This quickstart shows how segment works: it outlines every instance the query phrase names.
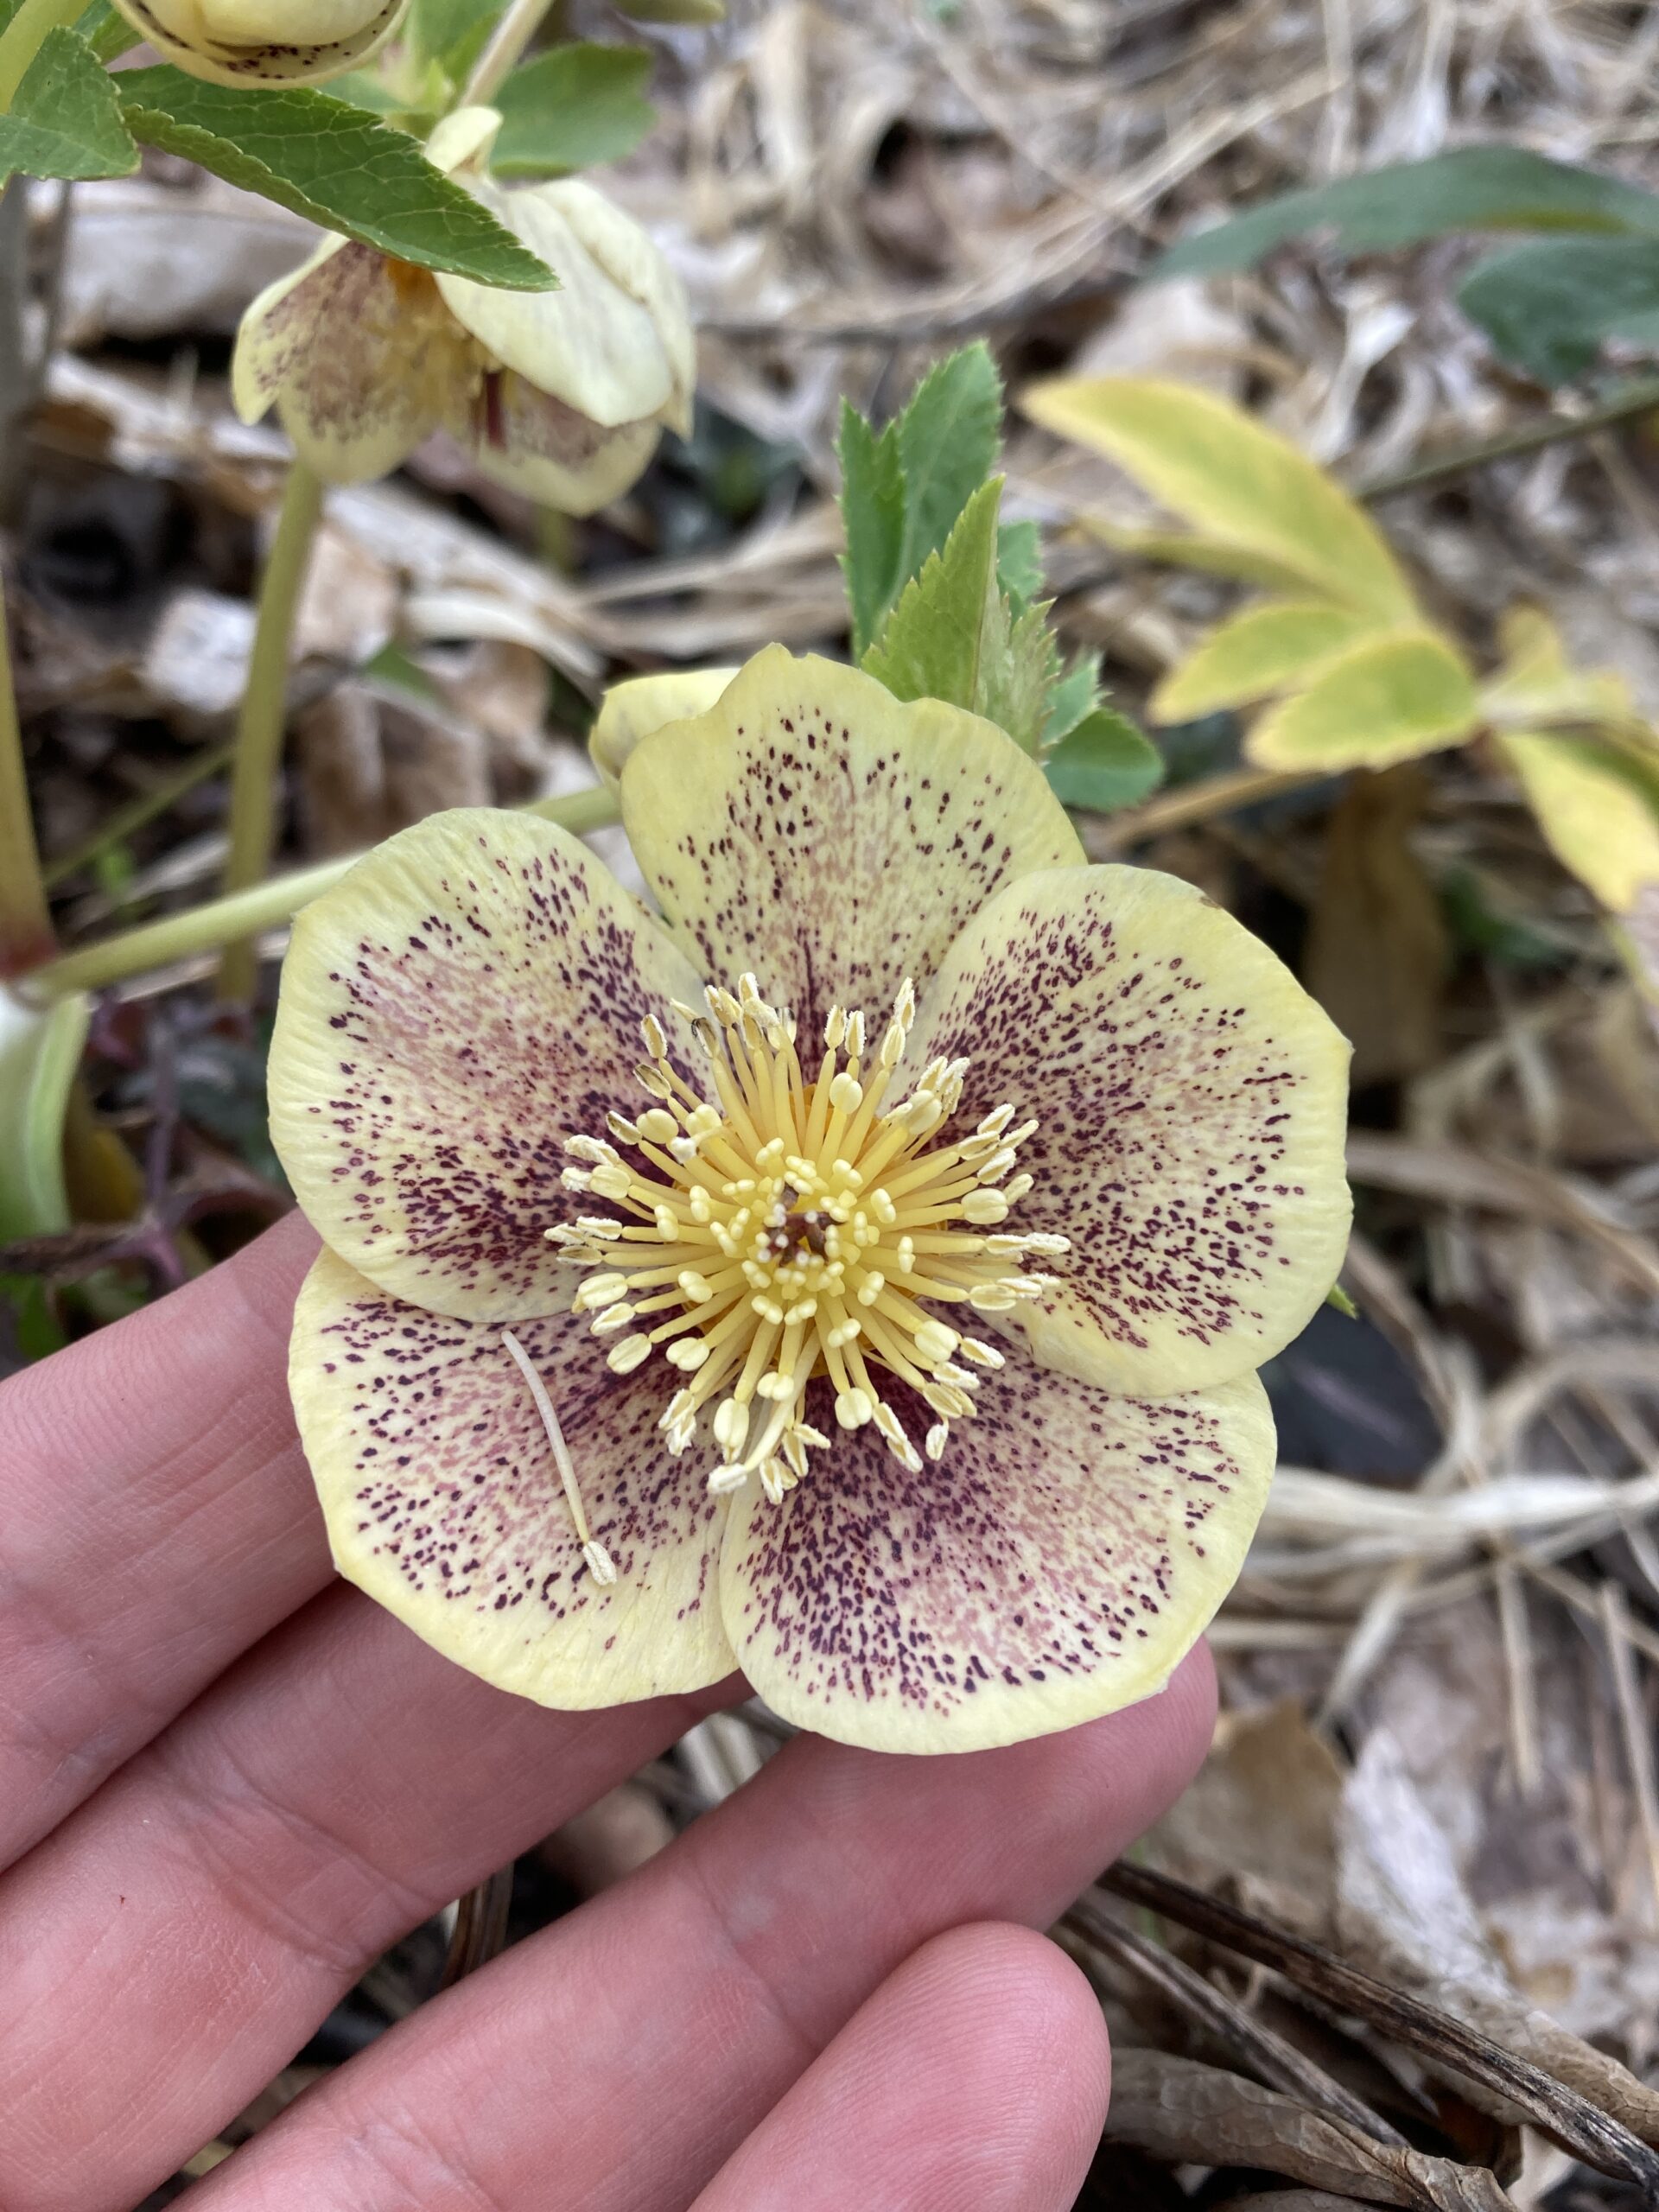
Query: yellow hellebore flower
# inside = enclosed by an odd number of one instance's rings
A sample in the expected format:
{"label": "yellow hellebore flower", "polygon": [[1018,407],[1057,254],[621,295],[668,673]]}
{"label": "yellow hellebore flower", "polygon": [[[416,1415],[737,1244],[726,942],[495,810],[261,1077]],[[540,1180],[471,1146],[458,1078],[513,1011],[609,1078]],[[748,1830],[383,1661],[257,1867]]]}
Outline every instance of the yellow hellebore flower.
{"label": "yellow hellebore flower", "polygon": [[645,468],[664,424],[690,430],[695,346],[681,284],[647,234],[594,188],[577,179],[508,190],[493,184],[482,167],[500,123],[495,111],[473,107],[441,122],[425,150],[556,271],[561,289],[537,294],[510,291],[414,267],[351,240],[330,238],[299,270],[263,291],[243,317],[232,365],[232,397],[244,422],[256,422],[274,403],[301,456],[324,481],[359,482],[395,467],[435,429],[448,429],[490,478],[572,514],[590,513],[626,489]]}
{"label": "yellow hellebore flower", "polygon": [[1274,1427],[1255,1369],[1302,1328],[1338,1270],[1351,1214],[1342,1163],[1347,1045],[1268,950],[1185,882],[1128,866],[1090,866],[1039,769],[989,722],[936,701],[902,705],[865,674],[769,647],[708,711],[640,738],[620,771],[624,822],[668,925],[650,918],[578,841],[532,817],[471,809],[434,817],[385,842],[299,918],[285,972],[270,1071],[273,1135],[302,1205],[327,1242],[299,1298],[289,1370],[298,1419],[341,1570],[442,1650],[489,1681],[554,1707],[588,1707],[710,1684],[737,1667],[780,1714],[841,1739],[899,1751],[967,1751],[1070,1726],[1157,1690],[1236,1578],[1271,1478]]}
{"label": "yellow hellebore flower", "polygon": [[409,0],[114,0],[118,11],[164,58],[194,76],[226,85],[318,82],[357,68],[385,42],[404,14]]}

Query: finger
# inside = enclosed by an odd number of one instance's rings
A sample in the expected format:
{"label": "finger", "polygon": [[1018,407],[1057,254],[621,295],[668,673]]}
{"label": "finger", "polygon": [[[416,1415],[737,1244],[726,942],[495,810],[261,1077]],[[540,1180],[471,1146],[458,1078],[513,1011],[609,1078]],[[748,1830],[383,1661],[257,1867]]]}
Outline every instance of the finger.
{"label": "finger", "polygon": [[[747,1786],[638,1873],[429,2005],[327,2081],[207,2183],[200,2212],[273,2212],[299,2203],[320,2211],[545,2212],[552,2173],[559,2201],[591,2212],[680,2212],[875,1986],[923,1941],[965,1920],[1013,1919],[1042,1926],[1174,1797],[1203,1757],[1213,1711],[1213,1675],[1201,1650],[1183,1665],[1161,1698],[1065,1734],[968,1757],[910,1758],[861,1752],[810,1738],[789,1745]],[[61,2212],[62,2197],[23,2196],[15,2212]]]}
{"label": "finger", "polygon": [[0,1867],[21,1855],[264,1632],[321,1588],[330,1574],[326,1544],[290,1414],[285,1379],[287,1331],[296,1287],[316,1246],[313,1232],[295,1215],[208,1276],[7,1381],[0,1395]]}
{"label": "finger", "polygon": [[271,1637],[0,1883],[0,2204],[8,2212],[124,2212],[250,2100],[308,2039],[343,1993],[390,1943],[676,1739],[721,1693],[579,1715],[551,1713],[492,1688],[439,1657],[357,1592],[329,1591]]}
{"label": "finger", "polygon": [[880,1986],[696,2199],[692,2212],[842,2212],[856,2204],[896,2212],[1068,2212],[1087,2171],[1107,2112],[1109,2051],[1099,2005],[1080,1971],[1046,1938],[1020,1928],[979,1925],[962,1928],[930,1941]]}

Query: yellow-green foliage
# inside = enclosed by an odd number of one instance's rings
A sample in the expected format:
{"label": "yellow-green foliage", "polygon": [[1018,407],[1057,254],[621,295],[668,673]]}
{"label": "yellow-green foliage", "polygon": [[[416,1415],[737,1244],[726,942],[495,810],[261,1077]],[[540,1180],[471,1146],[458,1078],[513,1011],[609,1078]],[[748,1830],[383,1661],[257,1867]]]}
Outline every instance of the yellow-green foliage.
{"label": "yellow-green foliage", "polygon": [[1225,619],[1160,683],[1149,704],[1154,721],[1177,721],[1222,709],[1260,708],[1245,736],[1245,754],[1258,766],[1297,772],[1379,767],[1489,734],[1522,788],[1555,855],[1611,910],[1628,911],[1644,886],[1659,881],[1659,739],[1637,716],[1621,677],[1572,666],[1549,620],[1535,608],[1516,608],[1502,626],[1498,667],[1482,680],[1459,642],[1431,622],[1388,543],[1358,503],[1294,446],[1219,396],[1156,378],[1101,378],[1049,379],[1027,391],[1020,405],[1030,419],[1112,460],[1186,528],[1128,528],[1091,515],[1085,526],[1123,552],[1261,584],[1274,594]]}

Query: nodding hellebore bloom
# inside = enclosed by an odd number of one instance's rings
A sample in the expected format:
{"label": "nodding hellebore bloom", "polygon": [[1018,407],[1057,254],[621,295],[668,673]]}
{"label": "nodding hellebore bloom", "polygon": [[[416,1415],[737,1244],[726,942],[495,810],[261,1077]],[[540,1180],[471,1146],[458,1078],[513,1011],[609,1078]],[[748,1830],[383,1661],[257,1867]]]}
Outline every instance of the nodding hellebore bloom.
{"label": "nodding hellebore bloom", "polygon": [[196,77],[230,85],[318,82],[359,67],[389,37],[405,11],[409,0],[114,0],[121,15],[168,60]]}
{"label": "nodding hellebore bloom", "polygon": [[1305,1325],[1339,1268],[1350,1215],[1341,1157],[1347,1046],[1269,950],[1185,882],[1129,866],[1090,866],[1039,768],[988,721],[934,701],[902,704],[863,673],[771,647],[747,664],[708,711],[639,736],[620,766],[625,826],[665,919],[651,918],[579,842],[533,817],[484,810],[440,814],[391,838],[302,914],[287,962],[270,1064],[272,1131],[301,1203],[326,1242],[298,1301],[290,1365],[296,1413],[341,1570],[461,1665],[550,1706],[586,1707],[710,1684],[734,1668],[786,1719],[849,1741],[901,1751],[965,1751],[1067,1726],[1158,1689],[1235,1579],[1270,1480],[1274,1427],[1255,1370]]}
{"label": "nodding hellebore bloom", "polygon": [[447,430],[488,477],[573,515],[592,512],[632,486],[650,461],[664,425],[689,431],[696,358],[688,311],[679,281],[647,234],[597,190],[578,179],[504,190],[484,167],[501,120],[493,110],[470,107],[442,120],[427,145],[428,158],[461,183],[556,272],[560,289],[539,293],[513,292],[417,268],[342,238],[327,240],[300,269],[263,291],[242,319],[232,364],[232,397],[243,421],[255,422],[274,404],[302,458],[325,481],[355,483],[393,469],[434,431]]}

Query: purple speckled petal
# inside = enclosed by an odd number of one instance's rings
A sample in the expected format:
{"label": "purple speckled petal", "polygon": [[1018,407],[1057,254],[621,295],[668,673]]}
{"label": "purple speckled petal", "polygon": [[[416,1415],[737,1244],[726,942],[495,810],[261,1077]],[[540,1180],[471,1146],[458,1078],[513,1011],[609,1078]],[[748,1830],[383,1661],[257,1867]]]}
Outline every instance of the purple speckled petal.
{"label": "purple speckled petal", "polygon": [[[1274,1430],[1264,1393],[1254,1375],[1205,1393],[1150,1402],[1116,1396],[1037,1366],[1012,1342],[1007,1368],[985,1380],[976,1417],[953,1425],[943,1460],[906,1473],[871,1427],[842,1433],[778,1508],[749,1490],[735,1499],[721,1562],[721,1605],[738,1662],[759,1694],[789,1720],[875,1750],[948,1752],[984,1748],[1064,1728],[1137,1700],[1160,1688],[1235,1580],[1265,1499],[1274,1462]],[[906,1409],[901,1390],[893,1401],[919,1440],[928,1414]]]}
{"label": "purple speckled petal", "polygon": [[835,1001],[881,1020],[906,975],[918,984],[936,969],[958,930],[1002,884],[1031,870],[1077,862],[1083,856],[1075,833],[1038,766],[990,722],[933,700],[901,705],[874,679],[842,665],[772,647],[753,657],[709,712],[641,741],[622,774],[623,815],[639,865],[710,979],[727,984],[752,969],[768,998],[791,1007],[810,1038]]}
{"label": "purple speckled petal", "polygon": [[717,1604],[717,1557],[727,1506],[707,1494],[694,1458],[670,1459],[656,1426],[664,1399],[660,1366],[620,1378],[604,1366],[604,1343],[569,1316],[518,1322],[512,1332],[546,1385],[570,1449],[592,1535],[608,1550],[619,1579],[602,1587],[588,1571],[533,1398],[497,1326],[434,1314],[385,1294],[325,1249],[307,1279],[297,1304],[289,1363],[295,1407],[340,1570],[445,1655],[495,1685],[559,1708],[584,1709],[696,1688],[720,1679],[734,1665]]}
{"label": "purple speckled petal", "polygon": [[1039,1122],[1018,1162],[1036,1179],[1007,1226],[1066,1236],[1071,1253],[1038,1264],[1060,1279],[1057,1290],[1018,1313],[1039,1360],[1107,1388],[1154,1395],[1208,1387],[1262,1363],[1297,1335],[1327,1293],[1342,1263],[1351,1213],[1344,1165],[1348,1046],[1318,1006],[1261,941],[1189,884],[1151,870],[1115,865],[1033,874],[1003,893],[962,933],[921,1007],[915,1058],[970,1056],[959,1118],[965,1126],[1005,1101]]}
{"label": "purple speckled petal", "polygon": [[694,998],[699,981],[680,953],[586,848],[552,824],[500,810],[459,810],[431,817],[385,842],[300,915],[286,963],[270,1064],[271,1134],[302,1208],[330,1246],[383,1288],[438,1312],[502,1321],[566,1307],[575,1281],[543,1234],[583,1204],[560,1185],[567,1135],[603,1130],[607,1109],[634,1111],[645,1101],[630,1072],[642,1058],[641,1018],[654,1014],[685,1072],[696,1056],[669,1000]]}

